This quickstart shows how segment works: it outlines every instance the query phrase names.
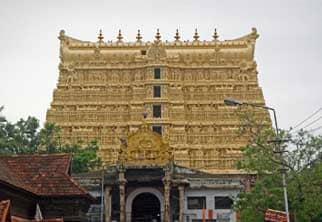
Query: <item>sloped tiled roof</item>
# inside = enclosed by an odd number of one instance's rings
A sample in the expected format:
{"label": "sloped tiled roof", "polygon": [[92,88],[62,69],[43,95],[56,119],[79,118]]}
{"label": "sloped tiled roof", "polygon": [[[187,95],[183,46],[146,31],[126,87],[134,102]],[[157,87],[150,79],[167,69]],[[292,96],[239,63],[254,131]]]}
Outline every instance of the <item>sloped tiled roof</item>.
{"label": "sloped tiled roof", "polygon": [[32,222],[64,222],[63,218],[52,218],[48,219],[36,220],[32,220]]}
{"label": "sloped tiled roof", "polygon": [[32,192],[30,187],[26,186],[23,182],[21,178],[14,174],[14,170],[11,170],[6,163],[3,158],[2,159],[0,155],[0,183],[1,181],[16,187],[27,191]]}
{"label": "sloped tiled roof", "polygon": [[40,196],[88,196],[88,192],[77,184],[69,175],[69,171],[71,160],[71,154],[37,154],[33,155],[24,155],[4,156],[0,156],[0,181],[10,184],[18,188],[21,188]]}

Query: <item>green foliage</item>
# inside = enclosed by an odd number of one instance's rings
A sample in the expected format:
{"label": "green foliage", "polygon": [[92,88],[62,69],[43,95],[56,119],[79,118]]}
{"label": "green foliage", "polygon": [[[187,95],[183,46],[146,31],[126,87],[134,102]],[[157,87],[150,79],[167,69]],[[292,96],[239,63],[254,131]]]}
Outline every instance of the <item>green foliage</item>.
{"label": "green foliage", "polygon": [[85,145],[75,144],[61,144],[59,134],[60,130],[59,127],[51,123],[46,123],[43,129],[40,130],[39,135],[39,143],[40,147],[39,152],[42,153],[73,153],[72,171],[75,173],[81,173],[100,168],[102,165],[101,157],[100,159],[97,155],[98,147],[97,141],[92,141]]}
{"label": "green foliage", "polygon": [[102,162],[100,158],[97,158],[96,152],[98,151],[98,145],[96,141],[93,141],[86,146],[82,148],[81,148],[77,145],[68,145],[64,147],[64,152],[71,152],[71,151],[75,153],[73,159],[73,172],[77,173],[86,172],[90,169],[96,169],[102,165]]}
{"label": "green foliage", "polygon": [[61,152],[61,146],[59,136],[60,128],[55,125],[56,124],[49,123],[45,123],[44,127],[39,131],[38,138],[39,145],[41,150],[45,150],[46,153],[54,153]]}
{"label": "green foliage", "polygon": [[[39,121],[33,117],[29,117],[25,120],[21,119],[14,124],[7,121],[5,117],[0,115],[0,155],[26,154],[47,153],[73,153],[72,171],[76,173],[85,172],[99,168],[102,166],[102,160],[97,156],[98,144],[95,140],[85,145],[77,144],[62,144],[59,136],[60,128],[51,123],[46,123],[43,128],[39,130]],[[3,109],[3,107],[0,107],[0,114]]]}
{"label": "green foliage", "polygon": [[[244,158],[238,164],[238,168],[251,172],[257,172],[257,180],[251,191],[247,193],[241,192],[235,205],[241,212],[241,217],[242,221],[263,221],[264,210],[268,208],[279,210],[284,210],[284,201],[280,169],[284,169],[288,170],[286,176],[290,214],[293,221],[304,222],[310,222],[322,215],[322,136],[315,136],[311,135],[307,132],[301,131],[296,134],[292,134],[282,131],[280,137],[289,141],[286,143],[277,143],[275,132],[248,117],[243,119],[245,123],[240,131],[251,136],[250,144],[243,148]],[[283,159],[279,154],[282,146],[288,151],[283,154]]]}
{"label": "green foliage", "polygon": [[2,116],[0,123],[0,154],[4,154],[8,153],[15,154],[21,154],[32,153],[36,152],[37,146],[38,145],[37,140],[38,140],[37,135],[37,130],[39,126],[39,122],[36,118],[32,117],[28,117],[27,120],[20,119],[17,123],[13,124],[9,122]]}

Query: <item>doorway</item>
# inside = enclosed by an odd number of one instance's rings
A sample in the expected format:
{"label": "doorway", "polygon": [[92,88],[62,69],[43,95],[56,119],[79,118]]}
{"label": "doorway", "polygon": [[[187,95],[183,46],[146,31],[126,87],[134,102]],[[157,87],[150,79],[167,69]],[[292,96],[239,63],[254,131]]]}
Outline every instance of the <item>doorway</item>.
{"label": "doorway", "polygon": [[132,203],[132,207],[131,222],[160,222],[161,220],[161,205],[159,200],[158,197],[151,193],[145,192],[137,195],[134,199]]}

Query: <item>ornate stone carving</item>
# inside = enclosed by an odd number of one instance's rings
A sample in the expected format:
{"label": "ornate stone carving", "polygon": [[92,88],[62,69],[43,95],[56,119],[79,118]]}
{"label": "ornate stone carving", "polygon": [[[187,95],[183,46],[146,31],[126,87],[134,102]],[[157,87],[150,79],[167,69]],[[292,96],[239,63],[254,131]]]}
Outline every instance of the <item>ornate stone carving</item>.
{"label": "ornate stone carving", "polygon": [[122,142],[119,156],[119,160],[127,164],[141,165],[158,164],[163,164],[168,162],[172,157],[172,152],[170,147],[167,142],[164,141],[160,135],[154,132],[150,129],[146,123],[144,123],[137,132],[131,133],[128,137],[128,141]]}
{"label": "ornate stone carving", "polygon": [[155,44],[153,45],[148,49],[147,54],[148,58],[149,58],[154,61],[157,62],[158,62],[162,59],[166,57],[166,52],[165,48],[159,45],[159,44]]}
{"label": "ornate stone carving", "polygon": [[[185,41],[177,39],[172,42],[163,41],[159,38],[154,42],[143,42],[140,35],[137,42],[129,43],[121,41],[117,43],[107,41],[93,42],[83,41],[67,36],[65,32],[59,33],[60,49],[59,80],[53,95],[53,100],[47,114],[47,121],[56,123],[62,128],[61,137],[63,142],[72,142],[98,140],[100,147],[99,153],[103,159],[106,165],[113,164],[120,160],[141,164],[144,157],[144,164],[156,164],[161,163],[173,157],[176,163],[209,171],[216,170],[235,170],[233,162],[242,157],[239,148],[247,143],[249,138],[245,137],[238,137],[236,131],[240,124],[234,109],[223,104],[223,99],[227,96],[246,101],[259,104],[265,104],[262,91],[258,84],[257,69],[253,54],[256,39],[258,35],[255,29],[251,33],[238,39],[221,41],[218,37],[208,41]],[[163,137],[170,142],[163,141],[154,133],[150,131],[151,125],[162,125]],[[162,104],[162,118],[152,118],[153,104]],[[270,125],[269,113],[262,111],[257,111],[255,117]],[[161,85],[162,91],[161,98],[153,98],[153,85]],[[141,126],[142,112],[150,113],[144,126],[148,131],[144,132]],[[154,80],[154,68],[161,68],[161,80]],[[126,139],[128,148],[121,147],[120,137]]]}

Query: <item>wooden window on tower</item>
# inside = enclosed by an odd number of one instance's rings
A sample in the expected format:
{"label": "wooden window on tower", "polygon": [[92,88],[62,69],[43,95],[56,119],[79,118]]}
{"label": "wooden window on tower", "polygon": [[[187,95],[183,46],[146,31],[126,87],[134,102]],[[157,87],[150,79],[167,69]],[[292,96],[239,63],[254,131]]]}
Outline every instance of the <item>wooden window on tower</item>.
{"label": "wooden window on tower", "polygon": [[154,68],[154,79],[161,79],[161,69],[159,68]]}
{"label": "wooden window on tower", "polygon": [[153,97],[156,98],[160,98],[161,96],[161,86],[153,86]]}
{"label": "wooden window on tower", "polygon": [[153,132],[160,133],[158,134],[162,135],[162,126],[158,125],[156,125],[152,126],[152,128]]}
{"label": "wooden window on tower", "polygon": [[141,50],[141,55],[146,55],[146,50]]}
{"label": "wooden window on tower", "polygon": [[153,105],[153,118],[161,118],[161,105]]}

